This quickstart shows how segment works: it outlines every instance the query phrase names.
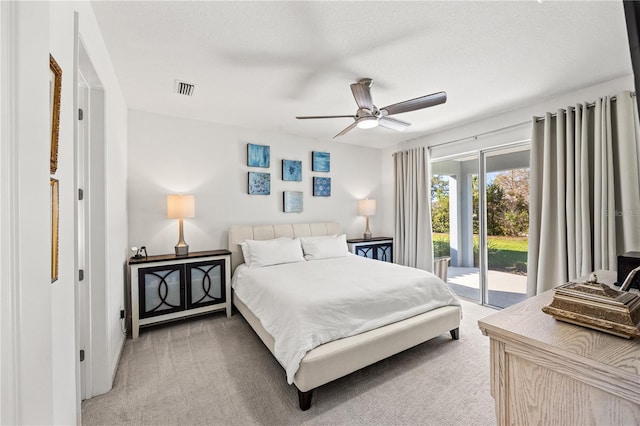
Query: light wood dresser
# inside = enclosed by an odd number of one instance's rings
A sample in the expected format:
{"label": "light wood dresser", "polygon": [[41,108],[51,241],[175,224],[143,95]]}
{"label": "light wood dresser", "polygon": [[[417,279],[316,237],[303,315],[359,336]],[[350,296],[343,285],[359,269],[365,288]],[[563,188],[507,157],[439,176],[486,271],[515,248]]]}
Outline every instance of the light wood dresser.
{"label": "light wood dresser", "polygon": [[[554,291],[549,291],[482,319],[478,322],[483,334],[490,337],[491,393],[495,400],[497,423],[503,425],[640,425],[640,338],[629,340],[579,326],[561,322],[542,312],[541,308],[552,301]],[[610,284],[616,280],[615,272],[597,271],[599,282]]]}

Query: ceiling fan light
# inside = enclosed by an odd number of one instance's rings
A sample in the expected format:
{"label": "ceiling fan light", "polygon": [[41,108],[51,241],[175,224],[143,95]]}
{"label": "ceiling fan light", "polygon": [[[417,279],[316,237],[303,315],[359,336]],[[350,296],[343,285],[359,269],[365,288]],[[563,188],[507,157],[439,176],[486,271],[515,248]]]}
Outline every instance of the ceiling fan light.
{"label": "ceiling fan light", "polygon": [[361,129],[369,129],[378,126],[378,119],[374,116],[366,116],[358,119],[357,123],[357,127]]}

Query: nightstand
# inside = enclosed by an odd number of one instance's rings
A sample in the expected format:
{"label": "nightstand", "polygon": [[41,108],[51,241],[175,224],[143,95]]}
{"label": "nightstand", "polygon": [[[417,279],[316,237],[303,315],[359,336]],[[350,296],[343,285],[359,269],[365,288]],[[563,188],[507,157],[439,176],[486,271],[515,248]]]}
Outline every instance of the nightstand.
{"label": "nightstand", "polygon": [[133,339],[139,338],[139,327],[219,310],[225,310],[227,317],[231,317],[230,261],[232,253],[226,249],[209,251],[193,252],[185,256],[168,255],[150,256],[140,259],[129,258],[129,293],[130,331]]}
{"label": "nightstand", "polygon": [[382,261],[393,262],[393,238],[389,237],[376,237],[369,239],[351,239],[347,240],[349,251],[359,256],[365,257]]}

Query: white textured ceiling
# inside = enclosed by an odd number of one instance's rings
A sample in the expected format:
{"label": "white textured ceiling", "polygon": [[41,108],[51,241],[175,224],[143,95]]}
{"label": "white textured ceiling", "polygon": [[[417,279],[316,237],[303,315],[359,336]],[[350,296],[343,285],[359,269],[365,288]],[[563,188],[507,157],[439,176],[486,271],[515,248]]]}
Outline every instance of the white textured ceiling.
{"label": "white textured ceiling", "polygon": [[[231,2],[185,1],[157,2],[93,1],[93,7],[129,108],[328,141],[353,121],[348,118],[328,120],[295,120],[296,115],[354,114],[357,108],[348,85],[363,77],[373,78],[372,98],[378,107],[439,91],[447,91],[447,104],[395,116],[413,124],[402,133],[378,127],[370,130],[354,129],[336,142],[382,147],[522,106],[553,95],[632,73],[622,1],[592,2],[521,1],[517,2],[410,2],[388,1],[350,2]],[[175,78],[197,84],[192,98],[173,94]]]}

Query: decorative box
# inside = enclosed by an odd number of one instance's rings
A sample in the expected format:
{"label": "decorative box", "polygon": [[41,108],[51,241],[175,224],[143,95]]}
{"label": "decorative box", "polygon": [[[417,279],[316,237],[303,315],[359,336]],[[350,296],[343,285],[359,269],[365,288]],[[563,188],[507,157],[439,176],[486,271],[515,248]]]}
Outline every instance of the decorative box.
{"label": "decorative box", "polygon": [[592,279],[588,282],[583,283],[577,282],[570,282],[557,287],[551,304],[542,308],[543,312],[551,315],[558,320],[575,324],[602,331],[625,338],[640,337],[640,296],[634,293],[617,291],[604,284],[597,282],[597,277],[592,273]]}

